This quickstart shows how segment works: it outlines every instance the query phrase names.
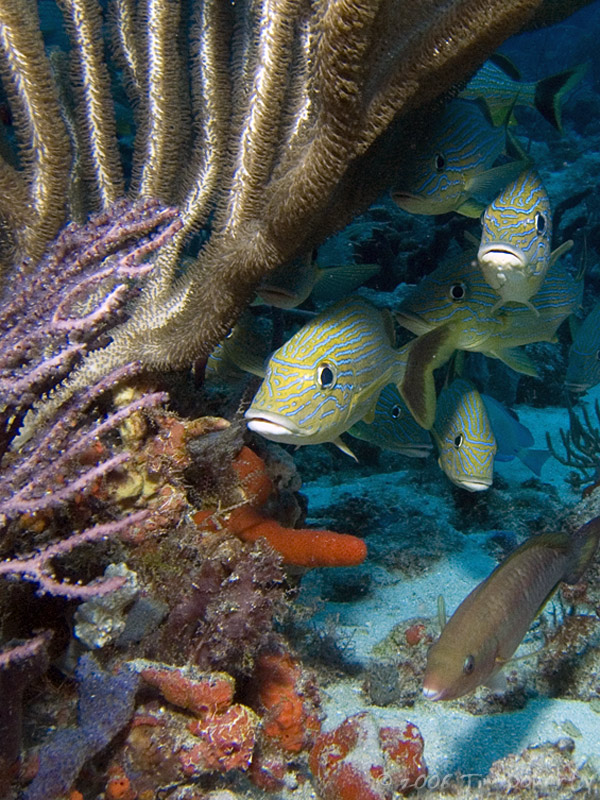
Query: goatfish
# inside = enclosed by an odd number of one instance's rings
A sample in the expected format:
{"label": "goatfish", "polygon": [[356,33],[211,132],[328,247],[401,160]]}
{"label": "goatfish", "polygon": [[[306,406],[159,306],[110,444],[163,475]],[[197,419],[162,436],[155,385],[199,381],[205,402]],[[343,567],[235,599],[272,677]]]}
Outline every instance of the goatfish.
{"label": "goatfish", "polygon": [[571,392],[584,392],[600,383],[600,303],[598,303],[588,315],[580,326],[574,338],[569,351],[565,385]]}
{"label": "goatfish", "polygon": [[519,421],[511,410],[491,396],[485,393],[481,393],[481,398],[497,443],[496,461],[506,462],[517,458],[535,474],[539,477],[544,464],[550,456],[550,452],[546,449],[533,449],[534,437],[530,430]]}
{"label": "goatfish", "polygon": [[600,536],[600,517],[596,517],[571,535],[564,532],[543,534],[531,538],[519,547],[466,597],[442,630],[439,638],[429,649],[423,685],[423,695],[429,700],[452,700],[474,691],[480,684],[489,683],[500,689],[500,671],[513,655],[535,617],[540,613],[560,583],[575,584],[580,580],[595,554]]}
{"label": "goatfish", "polygon": [[528,162],[523,158],[497,166],[493,165],[506,148],[507,134],[505,126],[494,126],[486,115],[480,104],[461,99],[452,100],[433,124],[431,136],[421,142],[405,161],[399,176],[395,179],[391,195],[397,206],[411,213],[437,215],[455,211],[468,217],[479,217],[491,199],[523,170]]}
{"label": "goatfish", "polygon": [[506,186],[496,199],[488,206],[482,217],[482,234],[477,257],[484,278],[500,297],[491,311],[496,311],[508,302],[520,303],[534,309],[529,299],[539,290],[551,264],[571,247],[574,242],[568,241],[551,253],[552,222],[549,198],[537,172],[531,168],[521,173],[513,182]]}
{"label": "goatfish", "polygon": [[310,256],[281,266],[268,275],[257,288],[257,304],[261,303],[287,309],[299,306],[310,297],[317,302],[332,302],[349,294],[380,271],[380,266],[376,264],[349,264],[341,266],[319,267],[314,259]]}
{"label": "goatfish", "polygon": [[381,448],[397,452],[403,455],[411,457],[426,457],[431,453],[433,446],[430,434],[415,421],[394,384],[388,384],[381,392],[377,401],[371,424],[361,420],[353,425],[348,431],[351,436],[368,442]]}
{"label": "goatfish", "polygon": [[472,492],[485,490],[491,486],[493,479],[494,458],[497,450],[497,443],[484,405],[480,394],[472,383],[462,378],[457,378],[448,386],[443,389],[438,399],[435,420],[432,431],[439,453],[438,464],[451,482],[460,487]]}
{"label": "goatfish", "polygon": [[536,81],[523,81],[519,72],[511,60],[500,54],[495,54],[481,67],[458,96],[470,100],[479,100],[485,103],[494,124],[499,125],[512,120],[513,109],[518,106],[525,106],[536,109],[542,116],[560,132],[562,132],[561,103],[564,96],[583,76],[586,66],[580,65]]}
{"label": "goatfish", "polygon": [[393,312],[398,323],[418,336],[407,351],[407,364],[400,391],[413,416],[422,427],[430,429],[434,422],[436,401],[433,370],[447,362],[455,350],[478,351],[489,357],[498,358],[517,372],[537,376],[537,370],[525,352],[516,348],[536,341],[554,341],[557,328],[581,303],[583,269],[574,278],[559,261],[551,263],[543,285],[531,299],[532,309],[523,305],[510,304],[497,313],[495,309],[497,295],[484,279],[477,262],[469,252],[457,259],[442,265],[422,280]]}
{"label": "goatfish", "polygon": [[351,295],[323,311],[307,323],[287,342],[273,353],[268,362],[265,377],[245,416],[250,429],[273,441],[301,445],[333,442],[349,455],[354,456],[339,436],[362,418],[371,423],[380,390],[390,382],[398,383],[404,370],[405,355],[394,348],[394,331],[391,317],[388,312],[383,312],[361,297]]}

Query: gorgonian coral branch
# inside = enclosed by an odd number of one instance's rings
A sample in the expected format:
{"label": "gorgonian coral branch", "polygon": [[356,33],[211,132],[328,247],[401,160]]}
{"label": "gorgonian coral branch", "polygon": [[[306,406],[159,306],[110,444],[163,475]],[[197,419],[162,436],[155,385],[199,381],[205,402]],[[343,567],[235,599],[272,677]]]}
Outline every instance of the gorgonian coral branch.
{"label": "gorgonian coral branch", "polygon": [[[133,414],[150,410],[168,399],[163,392],[145,392],[121,408],[99,414],[98,405],[117,384],[139,372],[140,363],[132,362],[117,368],[61,403],[49,402],[42,415],[33,415],[32,408],[44,394],[55,390],[70,373],[86,351],[97,346],[123,316],[125,304],[137,290],[140,280],[153,266],[147,259],[180,228],[177,209],[162,207],[157,201],[147,200],[135,205],[122,200],[84,225],[71,224],[59,236],[36,268],[22,268],[15,273],[16,292],[6,287],[0,307],[0,389],[3,395],[0,410],[0,548],[13,557],[0,563],[0,575],[21,577],[39,583],[41,591],[72,597],[84,597],[112,590],[117,585],[108,581],[82,586],[68,584],[53,577],[50,563],[55,556],[64,555],[83,542],[100,541],[144,520],[147,511],[95,524],[80,532],[70,532],[59,542],[44,545],[38,553],[23,555],[17,541],[18,521],[42,513],[49,533],[65,525],[53,526],[53,513],[68,514],[69,505],[91,492],[127,461],[129,453],[105,444],[107,434],[114,435],[125,420]],[[97,502],[101,512],[114,517],[115,510]]]}

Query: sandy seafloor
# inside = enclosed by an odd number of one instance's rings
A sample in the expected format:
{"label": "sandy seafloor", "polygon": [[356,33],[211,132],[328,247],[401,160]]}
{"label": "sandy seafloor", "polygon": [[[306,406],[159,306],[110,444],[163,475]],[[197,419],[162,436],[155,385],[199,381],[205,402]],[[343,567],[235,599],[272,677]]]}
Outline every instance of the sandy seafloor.
{"label": "sandy seafloor", "polygon": [[[417,491],[407,480],[412,466],[408,464],[406,470],[352,479],[330,476],[302,486],[309,500],[309,523],[321,525],[330,505],[351,496],[374,500],[383,508],[402,508],[397,527],[388,527],[386,534],[403,542],[430,536],[431,530],[419,531],[420,514],[438,519],[449,550],[423,573],[412,577],[368,560],[356,571],[369,574],[370,593],[354,602],[321,601],[331,575],[325,570],[314,570],[303,577],[301,598],[308,603],[322,604],[311,622],[325,629],[333,616],[339,634],[349,642],[354,658],[364,665],[371,659],[373,646],[385,638],[396,624],[415,617],[437,618],[437,598],[442,593],[450,615],[469,592],[492,571],[497,562],[483,547],[492,532],[487,528],[462,534],[447,522],[453,516],[447,500],[453,496]],[[382,724],[402,726],[405,719],[417,724],[425,740],[425,755],[431,786],[448,774],[484,776],[494,761],[531,745],[573,736],[575,743],[574,762],[579,766],[588,763],[595,772],[600,771],[600,709],[597,704],[538,696],[530,699],[522,710],[475,716],[457,708],[455,703],[436,703],[419,698],[413,708],[372,706],[362,688],[364,676],[357,679],[345,678],[328,686],[324,694],[325,730],[336,727],[346,716],[369,709]],[[536,447],[545,447],[545,430],[556,434],[553,439],[558,442],[558,428],[568,428],[567,410],[555,407],[540,409],[516,406],[521,421],[534,433]],[[542,487],[558,501],[565,510],[581,498],[565,480],[570,470],[551,457],[542,469]],[[522,491],[522,484],[531,480],[533,474],[517,460],[496,464],[496,474],[502,477],[516,499]],[[584,397],[593,419],[593,400],[600,397],[600,386]],[[545,613],[561,613],[552,600]],[[434,547],[444,549],[444,542],[437,541]],[[532,506],[530,515],[535,516],[539,509]],[[510,515],[506,521],[506,530],[510,531]],[[376,530],[367,539],[376,538]],[[528,516],[525,508],[520,518]]]}

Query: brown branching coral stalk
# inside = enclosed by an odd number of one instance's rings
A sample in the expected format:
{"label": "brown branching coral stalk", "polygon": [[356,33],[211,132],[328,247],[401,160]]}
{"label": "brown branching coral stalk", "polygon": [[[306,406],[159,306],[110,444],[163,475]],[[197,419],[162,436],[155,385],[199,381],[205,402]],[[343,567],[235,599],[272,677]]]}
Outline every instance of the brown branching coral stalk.
{"label": "brown branching coral stalk", "polygon": [[[182,366],[207,353],[232,325],[263,275],[314,245],[316,230],[321,237],[360,209],[349,186],[340,191],[350,168],[361,160],[398,114],[404,114],[434,97],[470,71],[509,34],[516,31],[540,4],[534,0],[511,2],[381,2],[377,0],[329,0],[313,4],[299,0],[265,0],[245,14],[243,34],[233,35],[231,62],[243,66],[231,76],[233,101],[227,129],[212,130],[214,151],[221,160],[220,194],[198,196],[202,178],[196,179],[185,203],[185,218],[203,219],[216,202],[212,235],[196,261],[178,281],[171,281],[180,253],[181,242],[159,257],[159,276],[142,299],[129,322],[115,336],[113,347],[101,357],[108,363],[134,353],[146,364],[158,367]],[[207,88],[222,68],[222,55],[216,70],[206,72]],[[219,107],[224,117],[230,97],[224,91]],[[210,14],[211,2],[202,7]],[[232,159],[222,155],[232,149]]]}
{"label": "brown branching coral stalk", "polygon": [[[19,155],[23,168],[19,170],[5,161],[0,162],[0,212],[20,257],[38,258],[63,224],[65,217],[70,155],[68,135],[61,114],[49,62],[44,53],[39,20],[34,4],[20,0],[4,0],[0,5],[0,51],[3,56],[3,80],[14,118],[19,144]],[[0,273],[6,266],[7,254],[0,254]]]}
{"label": "brown branching coral stalk", "polygon": [[[543,20],[545,0],[258,0],[234,5],[217,0],[197,0],[189,5],[178,0],[111,0],[114,59],[124,69],[124,84],[135,110],[136,128],[131,195],[158,195],[162,201],[182,205],[182,230],[157,256],[156,268],[129,321],[115,332],[113,344],[87,361],[80,382],[135,359],[150,367],[181,367],[208,353],[233,324],[263,276],[306,251],[357,213],[383,188],[392,171],[378,169],[374,158],[380,139],[392,126],[401,132],[400,142],[410,142],[413,114],[459,80],[465,79],[495,47],[536,15]],[[86,176],[101,206],[110,205],[122,184],[107,64],[100,41],[102,12],[96,0],[60,0],[71,25],[79,102],[79,140],[88,154]],[[21,60],[17,57],[17,39],[4,37],[5,68],[10,86],[47,81],[48,68],[38,31]],[[183,273],[179,266],[190,235],[209,223],[211,233],[195,261]],[[26,109],[16,120],[26,134],[24,119],[47,119],[39,98],[14,91],[10,100]],[[61,136],[43,128],[30,152],[46,152],[52,142],[64,161],[64,124]],[[29,0],[6,0],[6,31],[14,31],[17,10],[29,8]],[[29,175],[19,171],[19,181],[32,193]],[[6,183],[13,167],[6,163],[0,181]],[[56,175],[56,156],[47,175]],[[404,157],[402,143],[396,158]]]}

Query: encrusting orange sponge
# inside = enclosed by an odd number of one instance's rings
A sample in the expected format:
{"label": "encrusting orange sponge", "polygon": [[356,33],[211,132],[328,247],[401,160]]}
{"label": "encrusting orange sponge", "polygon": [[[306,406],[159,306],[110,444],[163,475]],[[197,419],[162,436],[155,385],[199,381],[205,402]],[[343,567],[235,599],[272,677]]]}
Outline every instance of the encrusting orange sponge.
{"label": "encrusting orange sponge", "polygon": [[[263,460],[245,445],[233,462],[233,466],[240,480],[240,487],[246,502],[233,510],[228,515],[218,516],[221,524],[245,542],[254,542],[263,537],[282,555],[284,563],[304,567],[333,567],[354,566],[363,562],[367,553],[366,543],[361,539],[349,534],[342,534],[327,530],[286,528],[255,509],[266,502],[273,488]],[[200,526],[207,523],[217,513],[203,511],[194,515],[194,521]]]}

